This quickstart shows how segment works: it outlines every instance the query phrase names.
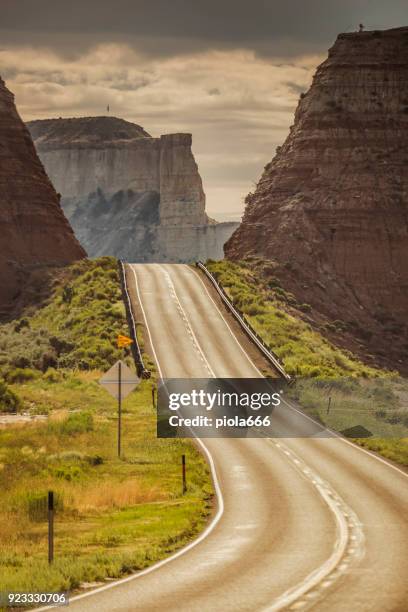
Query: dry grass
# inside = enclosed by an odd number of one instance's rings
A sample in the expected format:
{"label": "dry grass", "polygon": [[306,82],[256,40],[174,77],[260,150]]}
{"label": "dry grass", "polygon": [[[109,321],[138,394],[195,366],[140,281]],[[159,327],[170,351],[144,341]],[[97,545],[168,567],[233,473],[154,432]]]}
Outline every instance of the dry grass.
{"label": "dry grass", "polygon": [[94,511],[102,511],[120,509],[143,503],[149,503],[167,500],[169,496],[157,486],[148,487],[135,479],[119,483],[106,482],[98,483],[88,486],[79,486],[74,488],[71,486],[62,487],[64,499],[68,501],[70,507],[82,514]]}
{"label": "dry grass", "polygon": [[[207,464],[189,440],[158,440],[156,436],[156,415],[151,403],[151,386],[155,380],[145,381],[123,402],[122,460],[117,459],[117,402],[97,383],[103,372],[119,358],[130,361],[130,352],[116,349],[117,333],[128,333],[115,259],[105,259],[75,264],[63,272],[47,305],[34,312],[26,312],[26,319],[0,326],[0,371],[21,400],[22,409],[33,415],[47,415],[46,420],[0,427],[0,591],[62,591],[78,588],[81,583],[118,577],[130,571],[143,568],[164,557],[190,540],[204,527],[211,508],[212,487]],[[56,494],[55,539],[55,562],[49,568],[47,557],[47,493],[51,489]],[[188,463],[188,491],[182,496],[180,460],[185,453]],[[53,357],[54,366],[45,371],[45,357]],[[63,288],[69,283],[74,291],[68,300]]]}

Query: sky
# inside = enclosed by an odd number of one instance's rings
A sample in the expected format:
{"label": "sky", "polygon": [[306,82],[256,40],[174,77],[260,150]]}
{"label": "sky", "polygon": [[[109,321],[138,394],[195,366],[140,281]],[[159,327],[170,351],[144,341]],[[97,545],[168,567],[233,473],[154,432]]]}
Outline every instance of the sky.
{"label": "sky", "polygon": [[180,131],[193,133],[193,149],[204,184],[209,215],[219,219],[238,218],[243,211],[245,194],[253,190],[263,170],[287,135],[300,94],[308,89],[316,68],[325,58],[338,33],[355,31],[361,21],[369,30],[408,25],[408,4],[403,0],[189,0],[0,0],[0,74],[16,97],[17,107],[23,119],[104,115],[109,104],[111,114],[139,124],[153,136]]}

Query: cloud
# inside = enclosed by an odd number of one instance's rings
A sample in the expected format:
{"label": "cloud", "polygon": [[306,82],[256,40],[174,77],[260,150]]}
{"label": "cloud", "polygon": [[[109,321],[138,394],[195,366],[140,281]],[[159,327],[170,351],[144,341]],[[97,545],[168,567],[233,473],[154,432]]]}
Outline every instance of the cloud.
{"label": "cloud", "polygon": [[194,53],[214,49],[224,50],[246,48],[265,56],[292,57],[308,53],[318,53],[331,42],[339,31],[355,29],[361,20],[370,27],[389,27],[401,25],[406,18],[406,0],[392,0],[386,4],[381,0],[268,0],[171,0],[96,0],[61,2],[53,0],[0,0],[1,18],[1,39],[4,44],[44,46],[71,57],[87,52],[93,47],[107,42],[122,43],[151,56],[164,56]]}
{"label": "cloud", "polygon": [[320,57],[299,58],[298,62],[273,63],[259,57],[252,50],[210,51],[184,56],[148,59],[127,45],[106,44],[97,46],[78,59],[62,57],[54,51],[24,48],[0,50],[0,62],[8,78],[7,85],[15,94],[18,108],[24,119],[105,114],[108,103],[112,114],[140,124],[152,135],[181,131],[193,133],[193,146],[207,194],[208,208],[211,213],[230,208],[236,210],[243,206],[243,198],[259,177],[264,166],[274,154],[276,146],[284,140],[298,99],[297,87],[301,90],[307,88]]}
{"label": "cloud", "polygon": [[324,58],[338,31],[355,29],[360,21],[371,27],[382,28],[403,25],[407,0],[393,0],[387,4],[380,0],[251,0],[114,0],[73,0],[64,3],[53,0],[0,0],[0,72],[16,96],[17,105],[24,119],[105,114],[108,103],[112,114],[140,124],[152,135],[180,131],[193,132],[193,147],[204,182],[210,212],[242,209],[243,199],[287,135],[300,92],[307,90],[316,67]]}

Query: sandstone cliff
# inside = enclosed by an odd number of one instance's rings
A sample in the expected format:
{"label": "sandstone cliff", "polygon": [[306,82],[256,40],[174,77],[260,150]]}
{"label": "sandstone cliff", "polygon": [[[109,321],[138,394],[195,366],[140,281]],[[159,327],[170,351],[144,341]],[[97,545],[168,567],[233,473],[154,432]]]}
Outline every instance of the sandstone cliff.
{"label": "sandstone cliff", "polygon": [[408,305],[408,28],[346,34],[339,35],[326,60],[317,70],[310,90],[301,97],[288,138],[265,169],[254,194],[249,194],[242,224],[225,246],[226,256],[237,259],[251,255],[275,260],[277,265],[275,272],[300,301],[309,303],[332,319],[342,320],[347,328],[360,338],[366,354],[367,345],[382,356],[385,363],[407,368],[404,357],[408,348],[407,316]]}
{"label": "sandstone cliff", "polygon": [[62,205],[79,239],[91,256],[114,255],[133,261],[190,261],[202,257],[222,258],[223,245],[237,224],[215,224],[205,214],[205,196],[200,175],[191,149],[192,141],[190,134],[171,134],[153,138],[139,126],[113,117],[90,117],[74,119],[56,119],[33,121],[28,124],[38,152],[53,183],[62,196]]}
{"label": "sandstone cliff", "polygon": [[19,301],[24,290],[24,281],[30,268],[47,265],[60,265],[84,257],[85,253],[77,241],[70,226],[61,209],[58,196],[50,182],[38,157],[29,133],[17,112],[14,101],[14,97],[0,78],[0,314],[5,314],[13,309]]}

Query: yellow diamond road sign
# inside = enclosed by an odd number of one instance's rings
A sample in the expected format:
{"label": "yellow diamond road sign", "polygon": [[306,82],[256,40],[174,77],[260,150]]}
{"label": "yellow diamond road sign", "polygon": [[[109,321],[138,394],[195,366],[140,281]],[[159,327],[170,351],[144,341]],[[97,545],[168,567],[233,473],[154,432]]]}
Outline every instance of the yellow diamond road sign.
{"label": "yellow diamond road sign", "polygon": [[124,335],[118,335],[117,341],[117,345],[120,349],[121,348],[125,347],[133,343],[133,340],[130,338]]}
{"label": "yellow diamond road sign", "polygon": [[99,382],[114,398],[119,399],[119,385],[121,389],[121,398],[124,398],[132,392],[140,382],[140,380],[136,374],[130,370],[130,369],[123,361],[118,361],[102,376]]}

